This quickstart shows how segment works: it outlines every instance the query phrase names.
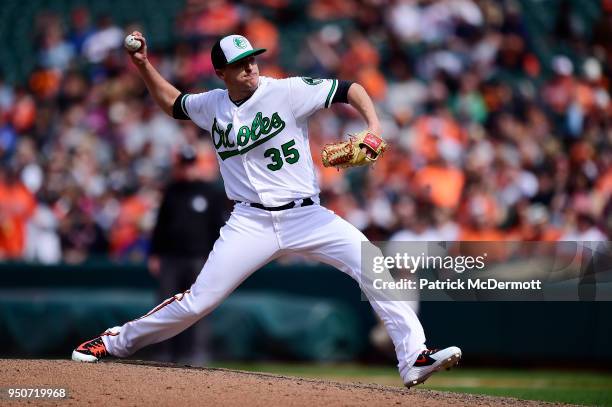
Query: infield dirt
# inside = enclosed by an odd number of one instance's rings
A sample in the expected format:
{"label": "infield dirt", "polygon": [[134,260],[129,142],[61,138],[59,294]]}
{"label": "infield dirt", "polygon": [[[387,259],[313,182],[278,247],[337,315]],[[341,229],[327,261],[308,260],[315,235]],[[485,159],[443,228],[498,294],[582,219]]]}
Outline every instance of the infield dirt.
{"label": "infield dirt", "polygon": [[[0,359],[0,387],[6,393],[0,397],[0,405],[39,405],[50,406],[95,405],[132,406],[142,405],[155,406],[177,405],[234,406],[246,407],[251,406],[425,406],[531,406],[552,404],[506,398],[443,392],[414,388],[409,390],[403,388],[361,383],[346,383],[222,369],[203,368],[135,361],[113,361],[94,364],[79,363],[66,360],[42,360]],[[67,399],[51,400],[7,400],[6,388],[43,388],[67,388],[68,394]]]}

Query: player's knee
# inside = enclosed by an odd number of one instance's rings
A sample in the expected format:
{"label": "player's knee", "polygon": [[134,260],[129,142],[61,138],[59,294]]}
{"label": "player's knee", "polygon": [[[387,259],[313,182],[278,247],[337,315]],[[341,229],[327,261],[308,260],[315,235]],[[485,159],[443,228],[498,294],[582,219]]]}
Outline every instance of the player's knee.
{"label": "player's knee", "polygon": [[364,279],[369,280],[372,276],[373,270],[373,266],[375,263],[375,259],[383,257],[383,253],[380,248],[368,242],[366,244],[362,244],[355,252],[359,254],[357,258],[353,258],[349,265],[350,266],[348,271],[346,271],[351,277],[361,283],[362,283]]}
{"label": "player's knee", "polygon": [[222,299],[212,295],[206,295],[205,293],[201,293],[193,298],[193,302],[190,310],[193,316],[197,318],[201,318],[213,311],[220,303]]}

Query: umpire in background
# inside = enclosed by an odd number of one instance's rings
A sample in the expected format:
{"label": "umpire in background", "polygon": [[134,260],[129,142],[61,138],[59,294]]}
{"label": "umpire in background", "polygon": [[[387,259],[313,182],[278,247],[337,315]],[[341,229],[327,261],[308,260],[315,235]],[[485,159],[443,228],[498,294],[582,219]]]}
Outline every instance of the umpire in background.
{"label": "umpire in background", "polygon": [[[165,190],[153,233],[148,264],[150,273],[159,280],[159,294],[162,301],[178,293],[184,292],[193,284],[214,244],[225,221],[224,211],[227,198],[215,185],[203,180],[196,164],[197,156],[195,149],[190,146],[183,146],[180,150],[174,170],[173,179]],[[206,321],[201,320],[188,330],[168,341],[161,343],[157,348],[159,360],[199,365],[207,364],[208,358],[207,342],[208,332]]]}

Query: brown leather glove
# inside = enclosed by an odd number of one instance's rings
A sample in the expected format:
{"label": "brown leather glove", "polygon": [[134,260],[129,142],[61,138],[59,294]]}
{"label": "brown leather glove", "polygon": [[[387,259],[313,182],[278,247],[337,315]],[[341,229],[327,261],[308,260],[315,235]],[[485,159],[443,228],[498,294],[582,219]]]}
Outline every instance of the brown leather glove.
{"label": "brown leather glove", "polygon": [[[375,162],[383,154],[387,147],[387,143],[383,139],[369,131],[367,130],[349,136],[349,140],[345,141],[327,144],[322,148],[322,162],[325,167],[347,168],[367,165]],[[363,148],[371,152],[371,156],[364,152]]]}

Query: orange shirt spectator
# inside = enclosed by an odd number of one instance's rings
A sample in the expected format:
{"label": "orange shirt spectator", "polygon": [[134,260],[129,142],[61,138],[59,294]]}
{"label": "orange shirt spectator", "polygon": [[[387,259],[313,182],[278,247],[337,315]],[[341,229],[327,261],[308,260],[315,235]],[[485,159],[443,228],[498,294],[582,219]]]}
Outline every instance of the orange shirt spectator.
{"label": "orange shirt spectator", "polygon": [[25,242],[26,238],[25,234],[27,221],[33,214],[36,208],[36,200],[32,193],[19,181],[10,181],[4,180],[0,176],[0,258],[16,258],[21,257],[25,246]]}
{"label": "orange shirt spectator", "polygon": [[198,29],[199,33],[206,35],[220,36],[234,32],[240,21],[239,11],[236,5],[222,0],[216,0],[203,3],[206,5],[206,10],[198,17]]}
{"label": "orange shirt spectator", "polygon": [[465,192],[464,198],[459,209],[459,218],[461,222],[466,223],[474,222],[476,220],[480,222],[485,222],[493,225],[498,222],[502,210],[494,196],[491,193],[473,188],[471,188]]}
{"label": "orange shirt spectator", "polygon": [[387,91],[387,86],[386,81],[382,73],[375,67],[371,66],[360,70],[357,75],[357,82],[363,86],[374,101],[381,101],[385,98]]}
{"label": "orange shirt spectator", "polygon": [[392,185],[399,185],[406,186],[406,181],[412,179],[414,173],[414,169],[410,160],[406,156],[406,152],[398,148],[392,147],[387,150],[384,155],[384,159],[377,161],[370,171],[372,176],[385,182]]}
{"label": "orange shirt spectator", "polygon": [[216,153],[212,148],[210,144],[204,144],[198,149],[197,168],[201,178],[206,180],[210,182],[214,182],[219,176],[219,169],[216,157]]}
{"label": "orange shirt spectator", "polygon": [[500,231],[494,228],[486,228],[480,229],[469,227],[465,227],[460,230],[459,236],[459,241],[500,241],[505,240],[504,234]]}
{"label": "orange shirt spectator", "polygon": [[596,184],[596,190],[600,193],[607,197],[612,195],[612,167],[610,167],[598,180]]}
{"label": "orange shirt spectator", "polygon": [[15,129],[19,133],[24,133],[34,125],[37,111],[36,104],[33,98],[30,95],[24,94],[17,98],[12,114],[12,123]]}
{"label": "orange shirt spectator", "polygon": [[439,142],[442,141],[448,142],[463,146],[465,143],[466,137],[464,131],[454,119],[444,114],[421,116],[415,123],[413,127],[415,134],[414,140],[412,144],[412,150],[417,154],[424,157],[430,161],[439,158]]}
{"label": "orange shirt spectator", "polygon": [[55,70],[47,69],[49,70],[40,70],[35,72],[31,75],[29,83],[32,90],[41,98],[48,98],[56,95],[60,88],[61,80],[61,74]]}
{"label": "orange shirt spectator", "polygon": [[[376,75],[382,76],[378,70],[380,60],[380,56],[378,51],[371,43],[368,39],[360,35],[355,35],[350,41],[349,48],[341,57],[342,62],[339,77],[353,79],[360,81],[369,76]],[[386,82],[385,87],[386,90]]]}
{"label": "orange shirt spectator", "polygon": [[148,204],[143,198],[138,195],[134,195],[125,199],[121,204],[119,215],[111,230],[110,239],[111,252],[114,254],[119,254],[126,249],[136,241],[140,235],[141,225],[144,216],[150,208]]}
{"label": "orange shirt spectator", "polygon": [[254,15],[253,18],[248,20],[245,28],[245,35],[252,44],[257,44],[258,47],[267,49],[267,52],[263,54],[260,58],[266,59],[270,59],[276,55],[278,51],[278,39],[279,35],[278,30],[275,25],[270,22],[259,15]]}
{"label": "orange shirt spectator", "polygon": [[414,179],[414,183],[419,195],[428,196],[430,201],[437,206],[452,209],[456,208],[459,204],[465,181],[465,177],[462,170],[448,166],[434,165],[423,167],[417,172]]}
{"label": "orange shirt spectator", "polygon": [[577,83],[575,90],[575,99],[586,112],[591,112],[596,105],[595,93],[592,87],[585,83]]}
{"label": "orange shirt spectator", "polygon": [[501,231],[490,225],[485,223],[478,225],[474,224],[461,227],[458,238],[459,242],[478,242],[462,246],[461,254],[465,255],[482,256],[486,254],[487,261],[505,261],[510,253],[510,247],[500,242],[506,240],[507,236]]}
{"label": "orange shirt spectator", "polygon": [[356,6],[353,0],[316,0],[311,2],[310,1],[309,16],[312,18],[320,20],[331,20],[339,18],[345,18],[355,16]]}

